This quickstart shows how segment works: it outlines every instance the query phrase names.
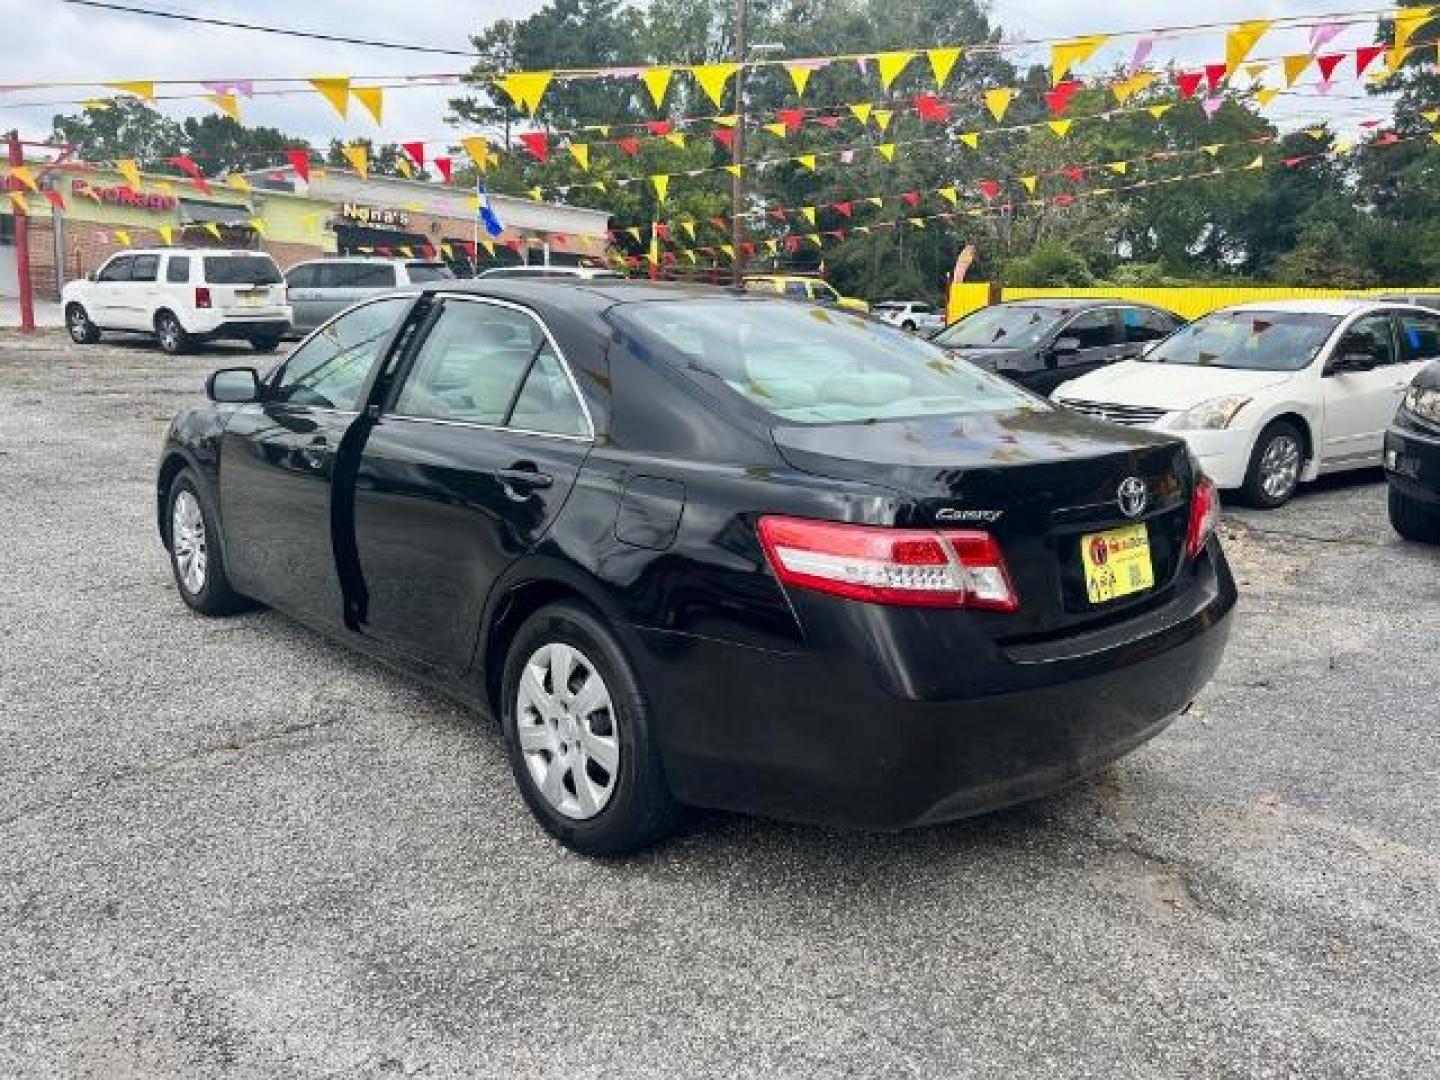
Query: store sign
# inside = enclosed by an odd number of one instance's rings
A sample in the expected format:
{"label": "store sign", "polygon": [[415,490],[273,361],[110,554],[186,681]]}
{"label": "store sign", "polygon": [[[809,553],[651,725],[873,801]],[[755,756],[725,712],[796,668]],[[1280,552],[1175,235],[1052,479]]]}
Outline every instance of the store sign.
{"label": "store sign", "polygon": [[74,179],[71,186],[72,198],[88,198],[99,202],[158,212],[174,211],[179,205],[179,199],[172,195],[138,193],[127,186],[96,186],[83,179]]}
{"label": "store sign", "polygon": [[373,227],[409,228],[410,220],[409,214],[404,211],[390,208],[378,207],[346,202],[342,205],[340,217],[345,221]]}

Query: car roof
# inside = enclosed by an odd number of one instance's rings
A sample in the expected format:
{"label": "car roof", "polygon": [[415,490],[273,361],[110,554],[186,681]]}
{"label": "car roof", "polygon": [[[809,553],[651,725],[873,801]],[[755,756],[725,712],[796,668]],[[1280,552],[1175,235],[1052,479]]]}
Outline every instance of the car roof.
{"label": "car roof", "polygon": [[1162,311],[1167,310],[1149,302],[1132,300],[1121,297],[1093,298],[1088,297],[1045,296],[1003,301],[990,307],[1014,307],[1027,306],[1050,307],[1062,307],[1068,310],[1082,310],[1094,308],[1121,306],[1145,308]]}
{"label": "car roof", "polygon": [[259,257],[273,258],[268,252],[243,249],[221,249],[206,247],[198,247],[173,246],[171,247],[129,248],[113,252],[114,256],[127,255],[187,255],[198,254],[212,256]]}
{"label": "car roof", "polygon": [[444,265],[443,260],[437,259],[396,257],[361,255],[336,255],[303,260],[292,265],[351,263],[413,265]]}
{"label": "car roof", "polygon": [[1250,302],[1220,309],[1224,311],[1281,312],[1324,315],[1338,317],[1343,317],[1379,307],[1413,306],[1378,298],[1355,298],[1333,299],[1300,298]]}
{"label": "car roof", "polygon": [[733,288],[684,283],[661,283],[638,279],[613,280],[572,277],[521,277],[517,278],[472,279],[430,282],[422,285],[421,292],[483,296],[542,306],[562,306],[572,310],[582,309],[597,313],[615,306],[644,302],[728,298],[743,302],[773,301],[774,297],[761,297]]}

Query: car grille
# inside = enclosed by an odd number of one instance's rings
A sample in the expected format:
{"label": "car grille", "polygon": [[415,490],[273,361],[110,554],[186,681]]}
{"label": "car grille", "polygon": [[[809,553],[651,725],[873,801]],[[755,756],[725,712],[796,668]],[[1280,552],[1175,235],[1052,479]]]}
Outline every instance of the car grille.
{"label": "car grille", "polygon": [[1129,426],[1143,426],[1152,424],[1164,416],[1167,410],[1159,408],[1077,400],[1064,400],[1057,402],[1067,408],[1104,421]]}

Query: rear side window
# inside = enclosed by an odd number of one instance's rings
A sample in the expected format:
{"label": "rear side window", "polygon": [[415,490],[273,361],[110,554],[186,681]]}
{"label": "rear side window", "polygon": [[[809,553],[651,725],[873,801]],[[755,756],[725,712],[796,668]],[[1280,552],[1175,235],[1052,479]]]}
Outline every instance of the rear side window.
{"label": "rear side window", "polygon": [[281,284],[283,280],[273,260],[267,256],[260,255],[246,256],[206,256],[202,259],[205,282],[212,285],[262,285]]}
{"label": "rear side window", "polygon": [[451,280],[456,276],[446,265],[437,263],[413,263],[406,266],[409,279],[412,283],[422,283],[443,280]]}
{"label": "rear side window", "polygon": [[547,343],[541,350],[523,385],[508,422],[515,429],[534,432],[581,436],[588,433],[584,414],[561,362]]}
{"label": "rear side window", "polygon": [[166,282],[171,283],[188,283],[190,275],[190,260],[188,256],[170,256],[167,261],[166,274]]}
{"label": "rear side window", "polygon": [[1402,354],[1406,363],[1440,358],[1440,315],[1410,312],[1397,313],[1396,320],[1400,329]]}
{"label": "rear side window", "polygon": [[97,277],[98,282],[127,282],[132,280],[131,271],[133,262],[133,258],[129,256],[121,256],[113,259],[101,270]]}
{"label": "rear side window", "polygon": [[308,339],[291,354],[270,389],[269,400],[297,405],[348,411],[355,408],[362,388],[382,348],[410,304],[409,297],[395,297],[380,300],[352,309],[338,317]]}
{"label": "rear side window", "polygon": [[1109,346],[1115,343],[1114,312],[1110,309],[1101,309],[1081,313],[1059,332],[1059,337],[1068,337],[1078,339],[1080,349],[1085,349]]}
{"label": "rear side window", "polygon": [[285,275],[288,288],[313,288],[317,286],[319,274],[319,267],[313,264],[292,267]]}
{"label": "rear side window", "polygon": [[1006,382],[890,326],[838,309],[763,300],[706,299],[632,304],[618,307],[610,317],[644,352],[656,354],[707,387],[734,393],[785,422],[821,424],[1002,411],[1044,406]]}
{"label": "rear side window", "polygon": [[1177,321],[1166,314],[1156,310],[1140,308],[1125,308],[1121,311],[1126,343],[1145,343],[1169,336],[1178,325]]}
{"label": "rear side window", "polygon": [[158,274],[159,260],[159,255],[142,255],[134,257],[132,264],[131,280],[137,282],[156,282]]}
{"label": "rear side window", "polygon": [[320,265],[319,270],[319,288],[330,288],[378,289],[394,287],[397,283],[394,264],[378,263],[357,263],[337,262]]}

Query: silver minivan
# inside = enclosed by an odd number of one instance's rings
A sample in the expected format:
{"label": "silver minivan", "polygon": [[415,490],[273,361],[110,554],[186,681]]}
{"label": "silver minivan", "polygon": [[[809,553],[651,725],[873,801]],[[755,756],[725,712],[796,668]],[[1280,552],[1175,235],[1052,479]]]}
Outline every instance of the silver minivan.
{"label": "silver minivan", "polygon": [[347,256],[297,263],[285,272],[289,301],[294,310],[293,326],[296,333],[304,334],[326,322],[336,314],[367,297],[406,286],[454,278],[454,274],[444,262],[393,258]]}

